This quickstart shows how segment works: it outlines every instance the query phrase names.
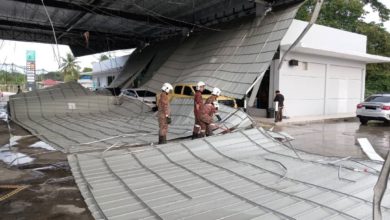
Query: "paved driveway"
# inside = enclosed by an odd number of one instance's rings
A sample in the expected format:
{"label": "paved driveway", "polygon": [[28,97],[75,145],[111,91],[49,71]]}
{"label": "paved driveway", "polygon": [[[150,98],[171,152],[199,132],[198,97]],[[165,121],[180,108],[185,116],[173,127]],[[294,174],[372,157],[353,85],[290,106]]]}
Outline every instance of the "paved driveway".
{"label": "paved driveway", "polygon": [[275,127],[275,131],[285,131],[297,139],[292,142],[297,149],[308,152],[328,156],[337,156],[344,157],[351,156],[355,158],[366,158],[365,154],[362,151],[357,143],[356,139],[364,137],[369,139],[369,140],[379,154],[383,157],[385,157],[390,145],[390,126],[380,122],[376,123],[370,123],[366,126],[362,126],[356,119],[348,119],[350,120],[341,121],[298,124],[290,124],[278,126]]}

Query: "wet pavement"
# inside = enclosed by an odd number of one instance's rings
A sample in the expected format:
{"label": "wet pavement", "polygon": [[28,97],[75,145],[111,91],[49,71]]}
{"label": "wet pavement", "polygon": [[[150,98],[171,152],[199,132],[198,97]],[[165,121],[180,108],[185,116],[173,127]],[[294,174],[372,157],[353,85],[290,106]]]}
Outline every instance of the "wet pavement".
{"label": "wet pavement", "polygon": [[361,125],[354,117],[349,119],[339,120],[324,122],[297,124],[289,124],[281,126],[276,125],[273,130],[286,132],[294,137],[296,139],[291,143],[298,149],[307,152],[327,156],[331,156],[361,158],[367,159],[357,142],[357,138],[367,138],[377,152],[379,154],[384,158],[386,155],[390,145],[390,125],[380,122],[370,122],[367,126]]}
{"label": "wet pavement", "polygon": [[[93,219],[75,183],[66,158],[66,155],[61,152],[57,151],[49,145],[41,141],[36,137],[32,136],[25,130],[11,121],[8,128],[4,106],[0,101],[0,207],[0,219],[17,220],[67,219],[71,219],[92,220]],[[5,187],[18,187],[26,185],[28,187],[7,198],[3,196],[14,190]],[[11,137],[9,131],[11,131]]]}

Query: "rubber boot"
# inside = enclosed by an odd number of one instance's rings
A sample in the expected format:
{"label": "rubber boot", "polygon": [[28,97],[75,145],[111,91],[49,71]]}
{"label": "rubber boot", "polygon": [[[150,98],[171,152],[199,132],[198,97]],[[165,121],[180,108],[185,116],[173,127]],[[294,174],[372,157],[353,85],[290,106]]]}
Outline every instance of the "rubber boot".
{"label": "rubber boot", "polygon": [[159,139],[158,144],[163,144],[163,137],[165,136],[159,136]]}
{"label": "rubber boot", "polygon": [[192,140],[197,139],[201,137],[201,134],[200,133],[196,133],[194,132],[192,136]]}
{"label": "rubber boot", "polygon": [[162,144],[166,144],[167,143],[166,136],[162,136]]}

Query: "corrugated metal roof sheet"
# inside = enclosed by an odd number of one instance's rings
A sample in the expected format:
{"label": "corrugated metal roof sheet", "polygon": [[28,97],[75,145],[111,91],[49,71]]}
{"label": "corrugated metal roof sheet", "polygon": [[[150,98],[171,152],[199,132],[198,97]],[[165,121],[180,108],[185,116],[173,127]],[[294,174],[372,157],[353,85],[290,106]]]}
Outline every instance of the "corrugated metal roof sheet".
{"label": "corrugated metal roof sheet", "polygon": [[[297,158],[293,151],[270,138],[263,130],[251,129],[230,134],[159,146],[117,150],[100,153],[87,153],[67,156],[74,176],[93,216],[98,219],[268,219],[371,219],[373,187],[378,175],[365,172],[356,172],[345,168],[342,173],[343,179],[339,179],[338,167],[324,164],[315,160],[322,157],[303,154],[304,160]],[[389,191],[387,191],[382,204],[384,219],[390,218],[390,204]]]}
{"label": "corrugated metal roof sheet", "polygon": [[257,17],[251,20],[246,19],[228,26],[220,32],[212,32],[188,38],[169,58],[158,70],[153,77],[144,87],[154,91],[159,91],[163,82],[180,83],[195,83],[199,81],[205,81],[208,87],[219,87],[224,95],[241,99],[254,81],[260,74],[267,70],[278,47],[283,37],[290,25],[296,13],[298,7],[293,7],[287,9],[267,14],[265,18]]}
{"label": "corrugated metal roof sheet", "polygon": [[[114,97],[96,95],[76,83],[72,82],[32,92],[19,94],[11,97],[10,102],[12,120],[19,124],[41,139],[64,152],[75,152],[100,149],[105,149],[115,144],[122,145],[143,145],[158,141],[158,125],[156,116],[148,106],[137,100],[126,99],[122,101],[121,105],[113,104],[117,102]],[[172,123],[169,127],[168,139],[191,136],[194,123],[193,99],[174,99],[171,104]],[[244,112],[222,105],[219,111],[224,121],[224,125],[230,128],[239,128],[251,126],[253,122]],[[223,132],[220,128],[216,133]]]}
{"label": "corrugated metal roof sheet", "polygon": [[123,69],[121,70],[119,75],[115,79],[109,86],[111,88],[121,87],[126,88],[138,77],[145,83],[145,80],[149,80],[154,73],[168,58],[182,41],[179,37],[178,39],[168,40],[143,48],[137,50],[132,53],[126,63]]}

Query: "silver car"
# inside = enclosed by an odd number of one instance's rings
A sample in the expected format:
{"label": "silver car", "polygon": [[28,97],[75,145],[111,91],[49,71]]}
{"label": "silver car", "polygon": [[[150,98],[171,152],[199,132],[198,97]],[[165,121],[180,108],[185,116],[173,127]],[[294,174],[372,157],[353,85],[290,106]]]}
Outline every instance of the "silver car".
{"label": "silver car", "polygon": [[121,92],[120,96],[124,96],[128,98],[135,99],[137,99],[143,102],[147,105],[153,108],[154,107],[156,107],[156,94],[153,92],[147,90],[141,89],[123,89]]}
{"label": "silver car", "polygon": [[388,94],[376,94],[369,97],[363,102],[358,104],[356,112],[357,116],[360,120],[361,124],[365,125],[370,120],[376,120],[383,121],[389,124],[390,120],[390,93]]}

